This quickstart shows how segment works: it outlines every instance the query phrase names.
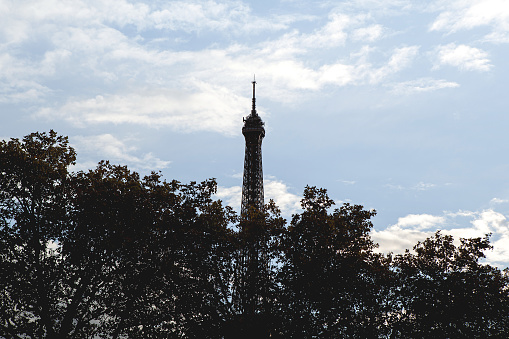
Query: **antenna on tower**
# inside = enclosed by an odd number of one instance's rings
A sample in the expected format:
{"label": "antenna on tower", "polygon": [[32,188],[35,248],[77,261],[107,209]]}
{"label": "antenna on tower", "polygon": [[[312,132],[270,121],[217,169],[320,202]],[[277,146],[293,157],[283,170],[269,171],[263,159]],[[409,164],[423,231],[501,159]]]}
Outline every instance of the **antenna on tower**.
{"label": "antenna on tower", "polygon": [[255,83],[256,85],[255,75],[254,75],[252,83],[253,85],[253,92],[252,105],[252,109],[251,113],[252,115],[256,115],[256,107],[255,90]]}

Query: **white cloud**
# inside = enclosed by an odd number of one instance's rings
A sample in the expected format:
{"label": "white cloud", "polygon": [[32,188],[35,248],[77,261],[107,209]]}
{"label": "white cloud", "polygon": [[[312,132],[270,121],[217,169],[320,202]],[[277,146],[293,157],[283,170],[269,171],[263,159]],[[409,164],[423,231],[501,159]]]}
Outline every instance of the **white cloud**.
{"label": "white cloud", "polygon": [[339,207],[346,203],[351,204],[352,202],[352,200],[347,198],[348,199],[340,200],[335,200],[334,203],[336,207]]}
{"label": "white cloud", "polygon": [[430,26],[430,31],[443,31],[449,34],[464,30],[471,30],[481,28],[486,28],[490,31],[484,35],[482,40],[495,43],[509,43],[509,3],[504,0],[457,0],[445,2],[441,1],[436,3],[436,8],[441,12]]}
{"label": "white cloud", "polygon": [[[166,168],[170,163],[170,161],[165,161],[156,157],[151,153],[147,153],[140,156],[132,154],[137,152],[137,148],[134,146],[129,146],[127,145],[129,141],[122,141],[109,134],[101,134],[103,135],[87,136],[76,136],[71,139],[73,145],[77,150],[79,154],[93,154],[101,160],[109,160],[112,162],[121,162],[121,165],[128,164],[136,168],[155,170]],[[90,168],[90,161],[85,164],[80,164],[73,170],[81,170],[83,167]]]}
{"label": "white cloud", "polygon": [[298,195],[292,193],[288,191],[288,186],[280,180],[271,179],[273,180],[265,180],[264,185],[265,192],[265,196],[267,201],[273,199],[281,210],[283,214],[288,216],[295,213],[301,209],[301,201],[302,197]]}
{"label": "white cloud", "polygon": [[353,31],[352,35],[352,39],[362,41],[373,42],[380,38],[383,34],[383,27],[379,24],[375,24],[369,26],[360,28]]}
{"label": "white cloud", "polygon": [[268,18],[259,17],[252,15],[250,7],[244,3],[239,1],[222,2],[210,1],[173,1],[164,5],[163,9],[153,11],[148,16],[149,20],[155,28],[159,29],[182,30],[189,32],[194,32],[204,30],[217,30],[222,31],[229,30],[237,35],[240,31],[249,32],[257,32],[265,30],[277,30],[286,29],[288,24],[295,20],[302,19],[302,17],[278,16],[272,16]]}
{"label": "white cloud", "polygon": [[36,79],[53,73],[52,69],[50,65],[52,59],[56,61],[57,55],[49,55],[42,63],[38,64],[31,61],[19,59],[7,53],[0,53],[0,102],[6,103],[29,102],[39,100],[52,91],[50,88],[39,83]]}
{"label": "white cloud", "polygon": [[[415,46],[395,49],[386,64],[376,67],[365,61],[366,54],[359,55],[357,63],[349,64],[342,62],[324,65],[315,70],[297,59],[272,58],[262,49],[250,56],[253,67],[246,66],[246,58],[252,51],[244,46],[233,46],[223,50],[206,50],[195,52],[158,52],[134,45],[116,31],[109,29],[102,31],[89,32],[92,36],[75,31],[76,37],[66,36],[62,41],[73,41],[72,45],[64,44],[64,49],[73,51],[74,56],[83,46],[94,45],[92,38],[100,40],[91,58],[82,55],[83,61],[88,64],[83,70],[89,69],[97,76],[116,82],[122,80],[129,88],[118,94],[106,94],[87,99],[72,98],[60,106],[46,107],[39,110],[34,116],[40,117],[64,119],[76,125],[83,126],[100,123],[128,123],[152,126],[169,126],[182,131],[209,130],[226,134],[237,134],[240,129],[241,116],[249,107],[248,90],[241,92],[248,87],[238,81],[252,77],[251,69],[260,69],[257,77],[263,79],[263,97],[277,101],[291,102],[302,98],[302,90],[316,91],[328,85],[339,86],[378,83],[407,66],[419,49]],[[141,77],[144,82],[153,83],[154,89],[135,88],[133,80]],[[161,78],[161,74],[174,72],[170,79]],[[136,91],[130,94],[131,87]],[[179,74],[185,69],[187,73]]]}
{"label": "white cloud", "polygon": [[0,103],[12,103],[29,102],[38,101],[46,95],[51,91],[50,89],[37,83],[33,81],[19,80],[15,80],[7,83],[5,82],[0,82]]}
{"label": "white cloud", "polygon": [[457,228],[447,231],[447,233],[453,235],[456,239],[460,238],[483,237],[488,233],[492,233],[491,242],[494,250],[486,252],[486,261],[495,265],[500,266],[506,265],[509,261],[509,227],[507,219],[504,215],[491,209],[489,209],[475,214],[475,219],[471,221],[472,228]]}
{"label": "white cloud", "polygon": [[413,189],[421,191],[429,190],[430,189],[436,187],[436,184],[431,183],[419,182],[418,184],[413,187]]}
{"label": "white cloud", "polygon": [[[376,85],[409,66],[419,48],[415,46],[392,49],[382,61],[369,61],[369,47],[361,47],[361,52],[343,58],[320,56],[320,49],[339,51],[349,39],[372,42],[382,37],[384,28],[367,14],[348,15],[333,9],[323,24],[309,33],[287,30],[294,21],[313,19],[312,15],[292,14],[262,18],[255,16],[248,5],[238,1],[177,1],[166,3],[148,4],[141,1],[129,2],[124,0],[59,3],[53,0],[23,2],[17,5],[10,2],[0,20],[7,19],[15,28],[19,23],[21,32],[15,35],[2,25],[0,33],[5,39],[0,48],[2,75],[0,79],[0,101],[7,102],[46,100],[33,116],[62,119],[80,126],[102,123],[127,123],[151,126],[169,126],[182,131],[210,130],[226,134],[238,134],[242,114],[250,108],[244,79],[250,79],[254,72],[260,80],[264,97],[277,102],[294,103],[305,99],[327,86]],[[188,50],[172,50],[165,42],[189,38],[190,34],[198,36],[200,31],[210,30],[224,33],[229,45],[193,46]],[[283,30],[282,36],[244,45],[232,42],[230,34],[255,33],[261,30]],[[80,82],[80,96],[70,97],[65,86],[70,82]],[[32,39],[38,40],[37,54],[30,51]]]}
{"label": "white cloud", "polygon": [[392,85],[393,91],[398,94],[407,94],[416,93],[429,92],[441,89],[450,88],[456,88],[460,86],[458,83],[454,82],[447,81],[443,79],[423,78],[402,82]]}
{"label": "white cloud", "polygon": [[274,15],[267,18],[253,15],[249,6],[240,1],[216,1],[190,0],[182,1],[160,2],[156,5],[139,1],[114,0],[106,1],[93,0],[84,2],[80,1],[33,0],[8,4],[4,4],[1,17],[7,25],[2,25],[1,33],[9,38],[9,43],[18,42],[28,38],[35,27],[42,24],[49,28],[53,25],[61,24],[75,26],[87,26],[105,24],[111,24],[122,27],[128,25],[134,25],[138,31],[153,29],[178,30],[186,32],[199,32],[205,30],[230,31],[238,34],[242,32],[258,32],[266,30],[278,30],[287,28],[288,24],[297,20],[309,20],[311,16],[303,15],[286,15],[280,16]]}
{"label": "white cloud", "polygon": [[387,253],[392,252],[397,254],[402,253],[407,249],[412,249],[418,241],[422,241],[433,234],[435,229],[440,229],[446,221],[445,217],[439,216],[435,216],[428,214],[411,214],[404,217],[398,218],[398,223],[380,231],[372,230],[371,235],[374,242],[379,244],[377,251]]}
{"label": "white cloud", "polygon": [[183,131],[192,131],[209,130],[231,135],[239,133],[240,129],[242,111],[249,107],[249,99],[240,97],[232,93],[228,89],[203,83],[197,83],[196,91],[158,90],[118,95],[99,96],[85,100],[71,100],[59,108],[43,108],[36,113],[36,117],[44,117],[50,119],[64,119],[78,126],[85,126],[89,124],[109,123],[116,124],[139,124],[154,127],[168,126]]}
{"label": "white cloud", "polygon": [[328,21],[322,26],[309,33],[302,33],[295,29],[275,40],[266,42],[263,47],[266,54],[275,55],[279,57],[286,57],[315,52],[317,48],[326,49],[331,49],[344,45],[349,36],[352,35],[352,39],[357,40],[374,41],[380,37],[383,29],[381,25],[371,25],[365,26],[369,18],[367,15],[348,15],[343,13],[332,11],[328,17]]}
{"label": "white cloud", "polygon": [[[5,81],[4,88],[14,88],[14,94],[3,96],[3,101],[17,101],[32,97],[43,97],[46,93],[37,90],[45,80],[53,80],[53,74],[58,74],[58,82],[52,82],[54,86],[65,83],[60,77],[79,77],[85,88],[87,82],[97,80],[111,84],[118,82],[120,88],[133,83],[148,83],[165,88],[183,88],[181,75],[187,80],[193,78],[211,83],[217,82],[204,78],[202,72],[215,74],[214,80],[229,77],[230,81],[243,70],[252,75],[253,70],[246,66],[246,56],[253,52],[245,49],[238,59],[230,63],[229,49],[203,49],[175,52],[164,46],[151,45],[149,41],[168,37],[167,30],[174,30],[172,40],[187,38],[186,32],[219,30],[228,35],[259,32],[265,30],[275,30],[284,29],[293,22],[301,20],[311,20],[309,15],[284,15],[267,18],[260,18],[253,15],[249,6],[239,1],[178,1],[154,4],[146,4],[140,1],[133,3],[123,0],[81,2],[77,1],[60,2],[51,0],[2,3],[0,14],[0,62],[1,73],[0,84]],[[136,25],[138,35],[131,36],[123,31],[125,25]],[[34,86],[26,89],[12,85],[16,81],[34,82]],[[33,50],[33,41],[37,41],[37,48]]]}
{"label": "white cloud", "polygon": [[329,20],[326,25],[325,25],[318,30],[311,34],[305,34],[300,37],[300,43],[307,48],[329,48],[344,44],[347,36],[345,30],[355,18],[343,14],[331,13],[329,16]]}
{"label": "white cloud", "polygon": [[228,205],[238,212],[240,212],[241,207],[242,191],[242,186],[236,186],[228,187],[218,186],[217,188],[216,197],[224,201]]}
{"label": "white cloud", "polygon": [[[283,216],[288,217],[295,213],[301,209],[300,201],[302,197],[288,191],[288,186],[281,181],[274,178],[264,180],[264,195],[266,204],[272,198],[281,211]],[[220,199],[239,212],[241,207],[242,187],[240,186],[225,187],[219,186],[217,190],[216,196]]]}
{"label": "white cloud", "polygon": [[398,221],[396,225],[392,226],[393,227],[402,229],[406,228],[410,228],[416,230],[422,230],[437,226],[443,224],[445,220],[444,217],[440,217],[427,214],[411,214],[404,217],[398,218]]}
{"label": "white cloud", "polygon": [[465,70],[488,71],[492,66],[486,52],[476,48],[464,45],[457,45],[452,43],[447,45],[438,47],[435,52],[437,60],[434,69],[438,68],[442,65],[448,65],[460,68],[460,69]]}
{"label": "white cloud", "polygon": [[354,185],[356,182],[357,181],[351,180],[341,180],[339,181],[347,185]]}
{"label": "white cloud", "polygon": [[509,31],[509,3],[504,0],[455,0],[457,1],[441,2],[437,7],[442,11],[431,25],[429,30],[444,31],[452,33],[462,30],[470,30],[478,27],[487,26],[491,28],[492,32],[487,35],[485,39],[497,42],[507,42],[507,34]]}
{"label": "white cloud", "polygon": [[509,203],[509,200],[507,199],[494,198],[490,200],[490,203],[496,204]]}
{"label": "white cloud", "polygon": [[387,64],[377,69],[372,69],[366,70],[368,76],[370,80],[370,83],[375,84],[379,83],[385,79],[388,76],[398,72],[407,67],[408,67],[417,55],[419,50],[419,46],[406,46],[408,47],[396,48],[394,51]]}
{"label": "white cloud", "polygon": [[384,187],[387,187],[391,189],[402,190],[409,190],[424,191],[437,187],[437,184],[431,183],[421,182],[417,183],[417,184],[409,186],[404,186],[402,185],[389,183],[384,185]]}
{"label": "white cloud", "polygon": [[402,229],[395,227],[390,227],[381,231],[371,230],[371,237],[374,242],[379,244],[379,246],[376,250],[381,253],[387,253],[402,254],[407,249],[411,250],[416,245],[418,241],[423,241],[434,233],[427,230],[427,232],[409,229]]}
{"label": "white cloud", "polygon": [[490,240],[494,250],[484,252],[486,256],[485,262],[501,267],[505,267],[509,262],[509,224],[506,216],[489,208],[480,212],[464,211],[459,211],[454,213],[448,212],[444,212],[442,216],[438,216],[427,214],[411,214],[398,219],[397,223],[383,230],[372,230],[371,234],[373,241],[381,245],[377,250],[385,253],[392,252],[397,254],[404,253],[405,249],[412,249],[418,241],[422,241],[434,234],[436,230],[442,230],[443,234],[453,235],[456,245],[459,245],[459,238],[472,238],[483,237],[487,234],[492,233]]}
{"label": "white cloud", "polygon": [[349,0],[347,1],[343,1],[339,4],[339,8],[368,11],[371,13],[382,15],[400,15],[414,9],[418,9],[426,6],[417,1],[407,0]]}
{"label": "white cloud", "polygon": [[410,47],[397,48],[393,50],[391,55],[388,60],[382,62],[380,66],[374,66],[367,59],[368,49],[362,48],[360,53],[352,55],[355,59],[351,61],[339,61],[335,63],[324,64],[317,69],[309,68],[302,62],[290,59],[282,61],[267,61],[267,58],[260,59],[260,69],[262,69],[261,77],[267,78],[273,82],[270,92],[277,93],[277,97],[271,97],[271,99],[279,101],[285,99],[290,101],[294,99],[296,93],[287,93],[282,96],[278,88],[282,88],[302,90],[302,89],[315,91],[319,90],[328,85],[339,86],[368,84],[375,85],[386,80],[390,76],[408,67],[417,54],[419,48],[416,46],[408,46]]}

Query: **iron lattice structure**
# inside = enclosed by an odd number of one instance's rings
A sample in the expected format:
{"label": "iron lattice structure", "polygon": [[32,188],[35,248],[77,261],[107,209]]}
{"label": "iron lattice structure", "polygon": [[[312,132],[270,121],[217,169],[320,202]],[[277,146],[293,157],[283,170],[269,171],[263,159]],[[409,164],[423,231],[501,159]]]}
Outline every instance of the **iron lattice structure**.
{"label": "iron lattice structure", "polygon": [[241,216],[247,216],[248,210],[253,207],[260,210],[264,204],[263,174],[262,167],[262,152],[261,148],[263,139],[265,135],[264,124],[256,110],[255,86],[257,82],[253,81],[253,93],[251,114],[246,118],[244,118],[244,124],[242,131],[245,138],[245,154],[243,180],[242,197],[241,212]]}
{"label": "iron lattice structure", "polygon": [[239,313],[248,318],[263,311],[267,293],[266,285],[268,270],[268,264],[266,248],[265,222],[263,215],[264,195],[261,146],[265,133],[264,124],[256,110],[255,87],[256,82],[253,80],[253,94],[251,114],[245,118],[242,132],[245,138],[245,154],[241,212],[241,245],[239,249],[236,272],[235,303]]}

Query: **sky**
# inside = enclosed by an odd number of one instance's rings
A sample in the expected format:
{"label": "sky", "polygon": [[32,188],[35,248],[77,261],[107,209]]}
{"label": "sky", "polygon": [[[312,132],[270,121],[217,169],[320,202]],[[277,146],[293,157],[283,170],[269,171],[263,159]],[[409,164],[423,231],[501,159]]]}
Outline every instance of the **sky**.
{"label": "sky", "polygon": [[160,170],[165,179],[186,182],[216,178],[219,186],[216,196],[239,211],[240,206],[244,150],[241,119],[251,112],[252,78],[256,75],[257,111],[265,122],[266,134],[262,145],[265,199],[274,199],[287,219],[300,210],[300,201],[305,185],[326,188],[338,206],[346,202],[377,210],[372,235],[381,252],[402,253],[439,230],[456,238],[481,237],[490,232],[493,250],[486,252],[486,262],[502,268],[509,267],[509,128],[507,82],[509,75],[509,0],[362,0],[348,1],[306,0],[210,1],[108,0],[0,0],[0,138],[7,139],[52,129],[67,136],[79,155],[74,170],[92,169],[102,158],[144,174]]}

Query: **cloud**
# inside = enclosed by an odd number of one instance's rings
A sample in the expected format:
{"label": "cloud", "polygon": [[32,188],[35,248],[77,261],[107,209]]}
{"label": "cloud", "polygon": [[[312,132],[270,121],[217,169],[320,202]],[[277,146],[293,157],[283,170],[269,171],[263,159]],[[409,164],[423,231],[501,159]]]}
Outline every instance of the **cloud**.
{"label": "cloud", "polygon": [[311,34],[305,34],[300,37],[299,36],[300,44],[307,48],[313,47],[314,48],[329,48],[344,44],[347,36],[345,30],[355,18],[343,14],[335,13],[331,13],[329,16],[329,21],[322,27]]}
{"label": "cloud", "polygon": [[284,182],[274,179],[264,181],[265,196],[267,200],[273,199],[281,210],[283,215],[287,215],[288,216],[295,213],[301,209],[301,201],[302,197],[298,195],[292,193],[288,191],[289,188]]}
{"label": "cloud", "polygon": [[295,21],[302,20],[309,20],[311,16],[299,15],[273,15],[266,17],[262,17],[253,15],[250,7],[241,1],[218,2],[214,1],[195,1],[173,1],[163,5],[162,9],[155,10],[147,15],[147,18],[154,28],[158,29],[181,30],[188,32],[197,32],[207,30],[228,31],[234,34],[247,33],[255,33],[265,31],[271,31],[287,29],[289,24]]}
{"label": "cloud", "polygon": [[49,88],[39,83],[36,79],[55,73],[51,66],[51,61],[57,62],[58,57],[56,53],[49,55],[40,63],[35,63],[32,61],[20,59],[13,56],[6,52],[2,53],[0,49],[0,103],[7,103],[32,102],[38,101],[53,91]]}
{"label": "cloud", "polygon": [[421,191],[429,190],[430,189],[436,187],[436,184],[430,183],[419,182],[418,184],[413,187],[413,189]]}
{"label": "cloud", "polygon": [[379,24],[369,24],[370,17],[364,14],[354,14],[350,15],[334,10],[329,13],[327,22],[323,25],[315,29],[310,33],[302,33],[295,29],[274,40],[266,42],[264,47],[264,53],[286,57],[315,52],[317,48],[330,49],[345,45],[346,41],[350,38],[355,41],[368,41],[372,42],[380,38],[383,32],[383,27]]}
{"label": "cloud", "polygon": [[[60,120],[82,127],[100,124],[128,124],[154,127],[163,126],[182,132],[209,131],[230,135],[239,133],[241,118],[250,108],[249,80],[254,72],[259,80],[260,95],[270,101],[292,104],[302,102],[327,90],[343,86],[377,86],[391,80],[394,75],[410,67],[419,54],[420,46],[375,47],[371,44],[384,37],[387,29],[366,10],[354,14],[334,8],[321,18],[306,14],[272,15],[262,19],[245,3],[238,1],[180,1],[149,3],[138,1],[117,0],[109,2],[67,2],[61,6],[51,0],[23,2],[17,7],[9,3],[12,24],[19,23],[22,31],[3,45],[9,77],[0,81],[0,100],[11,102],[38,101],[43,103],[26,110],[39,119]],[[440,87],[452,87],[453,83],[438,80],[429,84],[403,83],[397,87],[401,90],[427,91]],[[313,20],[311,28],[303,25],[300,31],[293,23],[301,20]],[[236,34],[249,34],[248,43],[242,43],[236,40]],[[388,6],[395,8],[409,5],[403,1],[391,1]],[[254,35],[262,31],[277,32],[259,40]],[[33,52],[33,39],[38,41],[37,50]],[[207,34],[215,34],[212,44]],[[265,115],[262,102],[259,112]]]}
{"label": "cloud", "polygon": [[[165,161],[156,157],[151,153],[147,153],[140,156],[132,154],[138,150],[135,146],[128,146],[127,144],[129,140],[122,141],[109,134],[101,134],[103,135],[85,136],[76,136],[71,138],[73,146],[77,149],[79,154],[91,154],[95,157],[100,157],[100,160],[106,159],[112,162],[119,162],[122,166],[126,163],[136,168],[147,170],[156,170],[166,168],[170,163],[170,161]],[[78,163],[77,167],[73,170],[79,170],[89,166],[92,162],[88,161],[85,165]]]}
{"label": "cloud", "polygon": [[385,229],[380,231],[372,230],[371,235],[374,242],[379,244],[377,251],[385,253],[393,252],[397,254],[402,253],[407,249],[412,249],[418,241],[422,241],[433,234],[435,229],[439,229],[445,222],[445,217],[441,216],[435,216],[428,214],[410,214],[406,216],[398,218],[398,222],[394,225],[392,225]]}
{"label": "cloud", "polygon": [[434,233],[432,232],[426,232],[409,229],[403,229],[391,227],[380,231],[372,230],[371,237],[374,242],[380,244],[376,252],[385,253],[403,254],[407,248],[410,250],[416,245],[418,241],[423,241]]}
{"label": "cloud", "polygon": [[[255,72],[264,87],[263,97],[277,102],[294,103],[303,100],[328,86],[376,85],[410,65],[418,50],[417,45],[389,50],[380,61],[369,60],[369,48],[361,47],[361,51],[341,58],[347,41],[372,42],[383,37],[384,27],[367,14],[348,15],[336,9],[331,10],[323,23],[309,32],[289,31],[293,22],[304,20],[320,21],[318,17],[301,14],[275,15],[265,18],[257,17],[248,5],[239,1],[174,1],[166,3],[149,4],[141,1],[129,2],[124,0],[59,3],[53,0],[7,3],[5,12],[0,17],[19,29],[16,34],[2,25],[0,34],[4,39],[0,46],[0,64],[5,71],[0,79],[0,100],[4,102],[42,101],[46,103],[33,114],[36,118],[62,119],[80,127],[100,123],[139,124],[150,126],[170,126],[182,131],[196,131],[209,130],[225,134],[238,133],[240,117],[249,107],[248,91],[242,79],[250,79]],[[243,32],[255,34],[261,30],[281,31],[280,35],[249,44],[240,44],[231,36]],[[220,32],[217,43],[204,46],[198,34],[211,31]],[[192,41],[176,50],[171,44],[179,39]],[[67,86],[76,90],[78,81],[80,90],[71,97]],[[323,55],[322,50],[331,50],[331,54]],[[32,40],[39,41],[35,51]]]}
{"label": "cloud", "polygon": [[509,200],[507,199],[494,198],[490,200],[490,203],[496,204],[509,203]]}
{"label": "cloud", "polygon": [[502,0],[455,0],[457,1],[441,2],[436,6],[440,13],[430,26],[430,31],[443,31],[449,34],[455,33],[464,30],[470,30],[487,27],[489,32],[485,34],[482,40],[487,42],[498,43],[509,43],[509,2]]}
{"label": "cloud", "polygon": [[460,68],[460,69],[465,70],[488,71],[492,67],[487,53],[477,48],[466,46],[468,45],[457,45],[452,43],[447,45],[437,47],[435,51],[436,59],[436,63],[434,67],[436,69],[443,65],[448,65]]}
{"label": "cloud", "polygon": [[444,217],[440,217],[427,214],[411,214],[404,217],[398,218],[398,223],[391,227],[403,229],[410,228],[416,230],[422,230],[431,228],[444,223],[445,220]]}
{"label": "cloud", "polygon": [[348,199],[340,200],[335,200],[334,203],[336,207],[339,207],[346,203],[351,204],[352,202],[352,200],[347,198]]}
{"label": "cloud", "polygon": [[[58,88],[73,78],[79,78],[82,88],[98,80],[107,85],[118,84],[114,88],[122,88],[131,83],[147,83],[164,88],[182,88],[182,82],[193,77],[201,82],[200,71],[210,70],[219,78],[221,65],[229,65],[228,47],[223,50],[192,46],[190,51],[174,52],[166,45],[160,46],[149,42],[165,39],[180,40],[189,38],[189,33],[197,34],[201,31],[219,30],[228,37],[232,34],[254,33],[263,31],[284,29],[291,23],[301,20],[311,20],[309,15],[285,15],[262,18],[254,15],[249,6],[239,1],[174,1],[155,5],[121,0],[80,2],[76,1],[61,2],[49,0],[2,3],[0,34],[0,86],[9,90],[4,90],[3,101],[20,101],[31,97],[38,98],[44,97],[50,91],[41,91],[44,82],[50,82],[56,92],[65,88]],[[244,69],[247,52],[239,58],[243,63],[234,62],[234,72],[228,74],[229,78],[235,78],[240,69]],[[15,85],[16,81],[32,82],[34,86],[22,87]],[[246,72],[252,75],[252,70],[248,68]],[[135,34],[130,33],[134,24]],[[231,71],[227,66],[225,72]]]}
{"label": "cloud", "polygon": [[356,182],[357,181],[351,180],[341,180],[339,181],[347,185],[354,185]]}
{"label": "cloud", "polygon": [[[287,185],[283,182],[274,178],[264,180],[264,196],[266,204],[272,198],[281,211],[283,216],[288,217],[300,210],[301,208],[300,202],[302,198],[301,196],[291,193]],[[216,196],[220,199],[239,212],[240,212],[242,195],[242,187],[240,186],[225,187],[219,186],[217,190]]]}
{"label": "cloud", "polygon": [[351,0],[347,1],[341,2],[338,8],[342,9],[351,10],[359,10],[368,11],[376,15],[400,15],[404,13],[408,13],[410,10],[421,9],[426,6],[416,1],[408,0]]}
{"label": "cloud", "polygon": [[375,85],[385,80],[392,75],[399,72],[410,65],[412,61],[418,53],[419,46],[408,46],[410,47],[397,48],[393,50],[388,60],[381,62],[379,66],[375,66],[366,60],[368,52],[363,48],[359,54],[353,55],[354,60],[348,61],[341,61],[325,64],[316,69],[308,67],[302,62],[290,59],[285,61],[265,62],[267,61],[260,62],[262,71],[262,76],[265,76],[274,83],[274,92],[279,94],[277,99],[272,97],[272,99],[279,101],[285,98],[293,100],[296,93],[286,93],[283,95],[277,91],[277,87],[300,90],[304,89],[314,91],[322,89],[326,86],[333,86],[362,85],[366,84]]}
{"label": "cloud", "polygon": [[[101,50],[107,49],[101,60],[91,57],[85,61],[92,73],[114,83],[123,80],[122,87],[127,86],[115,94],[104,94],[89,98],[69,98],[65,103],[41,108],[33,115],[38,118],[63,119],[77,126],[103,123],[126,124],[138,124],[155,127],[168,126],[180,131],[212,131],[229,135],[238,134],[243,113],[249,108],[249,92],[240,90],[249,86],[239,84],[239,79],[252,77],[244,62],[251,50],[241,46],[233,46],[223,50],[205,50],[197,52],[158,52],[135,46],[113,30],[91,33],[100,41],[95,47],[99,56]],[[262,50],[251,56],[251,61],[260,72],[256,75],[263,80],[263,96],[274,101],[290,102],[303,99],[302,90],[315,91],[329,85],[335,86],[358,85],[368,83],[375,84],[406,67],[417,52],[418,46],[395,49],[386,64],[376,67],[365,61],[366,55],[359,55],[356,63],[349,64],[341,62],[321,66],[317,69],[310,68],[298,59],[285,59],[273,58]],[[75,45],[64,45],[75,53],[81,46],[95,45],[88,35],[80,36],[75,39],[66,36],[65,41],[73,40]],[[133,79],[139,78],[144,83],[152,83],[152,88],[140,88],[133,85]],[[173,73],[171,79],[161,79],[161,73]],[[187,73],[181,73],[184,65]],[[264,114],[262,105],[259,114]],[[118,46],[110,51],[111,46]]]}
{"label": "cloud", "polygon": [[408,47],[396,48],[387,63],[387,64],[377,69],[371,69],[367,70],[367,76],[371,84],[376,84],[381,82],[387,77],[392,74],[396,73],[409,66],[414,59],[417,55],[419,50],[419,46],[406,46]]}
{"label": "cloud", "polygon": [[46,95],[51,91],[50,89],[37,83],[33,81],[19,80],[15,80],[7,83],[5,82],[0,82],[0,103],[7,103],[34,102],[38,101]]}
{"label": "cloud", "polygon": [[411,190],[424,191],[437,187],[437,184],[421,182],[411,186],[405,186],[397,184],[391,184],[393,183],[386,184],[383,186],[391,189],[402,190]]}
{"label": "cloud", "polygon": [[441,2],[436,6],[441,12],[430,26],[430,31],[444,31],[450,34],[463,30],[469,30],[484,26],[491,28],[491,32],[485,36],[485,40],[496,42],[509,42],[508,38],[509,26],[509,3],[504,0],[457,0],[448,2]]}
{"label": "cloud", "polygon": [[241,207],[242,193],[242,186],[236,186],[228,187],[218,186],[217,188],[216,197],[222,200],[228,205],[238,212],[240,212]]}
{"label": "cloud", "polygon": [[212,1],[194,0],[163,2],[159,2],[155,5],[149,2],[120,0],[100,1],[94,0],[85,2],[77,1],[64,2],[53,0],[33,0],[20,3],[3,4],[3,16],[10,25],[3,25],[0,33],[11,38],[9,42],[18,42],[28,38],[35,27],[43,23],[47,27],[57,24],[62,24],[74,26],[87,26],[105,24],[111,24],[121,27],[132,24],[139,31],[154,29],[171,31],[198,32],[206,30],[227,31],[239,34],[243,32],[259,32],[267,30],[278,30],[287,28],[287,25],[297,20],[309,20],[311,16],[301,15],[274,15],[267,17],[260,17],[252,14],[250,6],[240,1]]}
{"label": "cloud", "polygon": [[509,262],[509,224],[506,216],[491,209],[478,212],[469,211],[445,212],[441,215],[419,214],[412,214],[399,218],[397,223],[382,230],[372,230],[371,234],[373,241],[380,245],[377,251],[385,253],[392,252],[398,254],[404,253],[405,249],[411,249],[416,245],[418,241],[423,241],[437,231],[441,229],[443,234],[453,235],[456,245],[459,245],[459,238],[472,238],[483,237],[487,234],[492,233],[491,242],[493,250],[485,252],[486,258],[484,261],[502,268],[507,266]]}
{"label": "cloud", "polygon": [[382,25],[378,24],[374,24],[366,27],[359,28],[353,31],[352,35],[352,39],[358,41],[362,41],[373,42],[379,39],[383,34],[384,29]]}
{"label": "cloud", "polygon": [[447,81],[443,79],[423,78],[419,79],[392,84],[393,92],[400,94],[407,94],[429,92],[442,89],[451,88],[456,88],[460,86],[458,83],[454,82]]}
{"label": "cloud", "polygon": [[48,107],[40,109],[34,116],[50,119],[64,119],[75,125],[82,127],[91,124],[137,124],[157,128],[163,126],[168,126],[186,132],[207,130],[231,135],[239,133],[240,129],[242,111],[248,107],[249,99],[237,96],[224,87],[214,86],[204,83],[197,83],[196,91],[158,90],[117,95],[97,96],[93,98],[84,100],[70,100],[61,107],[53,108]]}

